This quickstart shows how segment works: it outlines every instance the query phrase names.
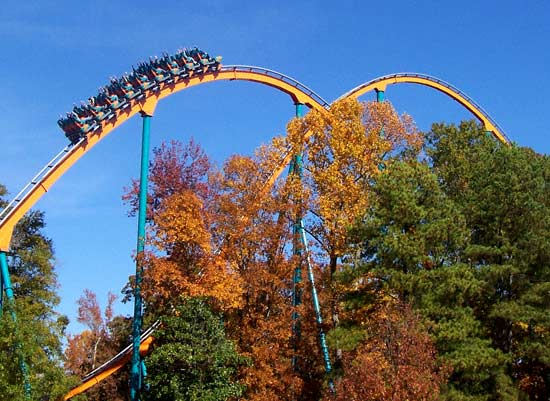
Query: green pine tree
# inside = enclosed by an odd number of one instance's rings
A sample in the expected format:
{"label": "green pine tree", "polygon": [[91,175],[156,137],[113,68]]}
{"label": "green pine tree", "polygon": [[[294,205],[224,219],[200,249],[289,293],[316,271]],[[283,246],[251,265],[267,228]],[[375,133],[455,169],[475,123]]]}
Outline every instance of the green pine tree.
{"label": "green pine tree", "polygon": [[234,379],[239,366],[247,362],[237,352],[233,343],[226,338],[223,323],[220,317],[213,313],[205,300],[198,298],[186,298],[180,300],[173,313],[161,317],[162,325],[155,333],[155,340],[152,353],[146,358],[148,376],[147,380],[151,389],[144,393],[144,400],[149,401],[221,401],[237,399],[243,394],[245,388]]}
{"label": "green pine tree", "polygon": [[[57,294],[57,278],[54,268],[54,259],[52,242],[43,235],[41,231],[44,227],[44,214],[38,211],[34,211],[27,214],[16,226],[12,242],[11,252],[7,259],[14,291],[15,301],[12,305],[4,298],[3,312],[0,322],[0,400],[25,400],[23,376],[20,363],[22,358],[27,365],[29,381],[32,388],[31,400],[54,400],[63,395],[70,386],[70,380],[66,377],[62,368],[62,340],[68,319],[54,311],[60,300]],[[1,197],[6,195],[5,187],[0,186],[0,206],[4,207],[6,203]],[[17,322],[13,321],[11,314],[12,309],[16,312]]]}
{"label": "green pine tree", "polygon": [[354,231],[354,236],[360,241],[362,248],[362,258],[359,264],[349,269],[364,277],[369,277],[379,297],[383,296],[396,298],[400,301],[409,303],[420,312],[425,319],[433,337],[442,362],[452,368],[452,374],[442,396],[455,400],[483,400],[496,391],[496,384],[503,376],[502,366],[506,359],[504,353],[495,348],[484,333],[483,325],[475,313],[475,307],[482,296],[484,286],[475,269],[464,257],[464,253],[470,242],[470,233],[465,219],[454,201],[446,194],[438,176],[431,171],[429,165],[415,161],[391,163],[374,184],[371,206],[363,221]]}
{"label": "green pine tree", "polygon": [[434,168],[450,197],[454,200],[467,222],[471,237],[469,245],[463,254],[483,284],[482,295],[474,311],[492,345],[507,357],[504,366],[506,377],[501,379],[497,387],[503,394],[501,399],[514,399],[516,391],[512,388],[519,389],[521,398],[536,400],[546,399],[550,391],[550,228],[550,158],[516,145],[504,146],[490,138],[475,123],[467,122],[458,127],[435,125],[430,133],[428,151],[432,158]]}

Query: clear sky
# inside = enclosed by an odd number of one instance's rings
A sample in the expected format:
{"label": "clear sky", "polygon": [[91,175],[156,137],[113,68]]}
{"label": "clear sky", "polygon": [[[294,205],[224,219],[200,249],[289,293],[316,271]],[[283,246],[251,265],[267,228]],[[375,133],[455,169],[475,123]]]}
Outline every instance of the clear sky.
{"label": "clear sky", "polygon": [[[550,2],[541,0],[386,1],[230,1],[70,1],[4,0],[0,9],[0,113],[2,121],[0,179],[13,196],[68,142],[55,122],[76,103],[97,93],[97,88],[149,57],[195,45],[214,55],[222,55],[224,64],[255,65],[281,71],[310,87],[330,102],[355,86],[382,75],[403,71],[426,73],[448,81],[474,98],[503,128],[512,141],[549,154],[550,138],[546,124],[550,109]],[[125,185],[138,176],[141,124],[136,116],[110,135],[69,171],[36,206],[46,212],[46,234],[54,240],[62,301],[59,310],[71,318],[70,332],[75,330],[76,301],[86,287],[96,292],[104,304],[108,290],[118,293],[135,269],[131,256],[136,242],[136,218],[128,218],[121,197]],[[283,131],[295,110],[289,97],[264,86],[241,82],[217,82],[189,89],[160,102],[152,124],[152,146],[171,139],[186,141],[193,136],[219,164],[232,153],[246,153]],[[385,94],[400,112],[410,113],[424,131],[435,121],[457,122],[471,116],[457,104],[433,90],[412,85],[390,86]],[[131,313],[131,306],[117,305],[119,313]]]}

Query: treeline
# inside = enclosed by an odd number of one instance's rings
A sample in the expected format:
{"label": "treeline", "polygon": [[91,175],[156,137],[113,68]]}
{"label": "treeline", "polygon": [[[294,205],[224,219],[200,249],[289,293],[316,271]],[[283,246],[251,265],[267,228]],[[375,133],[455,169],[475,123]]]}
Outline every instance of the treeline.
{"label": "treeline", "polygon": [[[15,299],[15,303],[11,304],[5,296],[2,297],[2,312],[0,318],[0,400],[26,401],[23,372],[20,361],[24,361],[28,371],[28,382],[32,390],[32,400],[57,400],[78,380],[66,376],[63,366],[64,357],[62,346],[68,319],[55,311],[59,302],[57,278],[54,267],[54,256],[52,242],[41,233],[45,225],[43,212],[33,211],[23,217],[15,229],[8,261]],[[4,198],[6,194],[6,188],[0,185],[0,207],[5,207],[7,203]],[[17,321],[12,320],[12,312],[16,313]]]}
{"label": "treeline", "polygon": [[[459,126],[435,124],[427,135],[421,156],[413,159],[392,161],[374,182],[367,212],[350,232],[350,242],[356,251],[337,278],[345,289],[340,296],[347,315],[339,330],[333,332],[333,344],[349,339],[360,327],[363,337],[351,355],[353,367],[363,366],[363,373],[350,382],[344,365],[339,399],[432,399],[428,393],[426,397],[396,397],[391,391],[382,397],[368,392],[366,397],[345,398],[346,388],[359,389],[366,377],[373,375],[373,368],[359,352],[372,334],[372,327],[356,315],[364,308],[376,308],[387,303],[411,306],[438,353],[438,364],[446,376],[440,388],[440,400],[545,400],[550,392],[550,186],[550,159],[529,149],[499,144],[473,122],[463,122]],[[408,365],[421,370],[414,360],[400,365],[395,352],[385,344],[382,348],[394,363],[394,373],[407,372]]]}
{"label": "treeline", "polygon": [[[398,116],[389,103],[362,103],[345,99],[333,105],[329,113],[313,111],[289,124],[286,136],[258,149],[252,157],[236,155],[216,169],[198,144],[173,142],[155,149],[150,168],[148,211],[148,247],[144,256],[145,272],[143,287],[147,324],[161,320],[152,352],[144,359],[149,370],[142,400],[455,400],[459,401],[546,400],[550,391],[550,216],[550,158],[519,146],[500,144],[473,121],[455,125],[435,124],[427,134],[419,133],[409,116]],[[78,378],[114,355],[128,342],[130,320],[112,315],[113,295],[102,313],[94,294],[87,291],[79,302],[78,320],[88,327],[83,333],[69,338],[63,366],[58,344],[49,366]],[[78,397],[82,400],[125,400],[128,396],[127,372],[121,372]],[[304,251],[293,228],[301,217],[309,238],[309,254],[325,321],[321,328],[315,321]],[[300,154],[303,165],[294,164],[293,173],[269,186],[273,173],[285,154]],[[326,376],[318,341],[320,329],[327,333],[333,371]],[[138,182],[132,182],[124,197],[134,214],[137,204]],[[11,379],[0,383],[20,383],[16,361],[11,353]],[[302,305],[292,307],[293,289],[301,294]],[[296,267],[301,268],[302,279],[293,284]],[[70,384],[52,375],[59,388]],[[124,293],[131,300],[132,278]],[[9,322],[4,316],[1,330],[8,330]],[[49,328],[54,340],[61,333]],[[54,321],[51,308],[46,321]],[[30,371],[41,371],[36,363]],[[44,301],[50,309],[55,302]]]}

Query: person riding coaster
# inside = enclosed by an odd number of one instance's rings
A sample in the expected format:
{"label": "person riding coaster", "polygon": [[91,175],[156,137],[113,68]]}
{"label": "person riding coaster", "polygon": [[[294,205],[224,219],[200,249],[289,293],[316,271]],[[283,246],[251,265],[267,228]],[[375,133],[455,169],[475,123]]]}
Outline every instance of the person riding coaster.
{"label": "person riding coaster", "polygon": [[108,87],[110,92],[115,94],[120,97],[126,98],[127,100],[131,100],[137,97],[139,99],[143,97],[142,91],[139,89],[135,89],[133,85],[129,82],[129,78],[127,76],[123,76],[123,77],[119,79],[113,78],[111,79],[111,83]]}
{"label": "person riding coaster", "polygon": [[205,52],[196,47],[190,51],[189,54],[191,57],[203,66],[203,72],[207,72],[209,70],[219,70],[220,66],[221,57],[219,56],[216,58],[211,57]]}
{"label": "person riding coaster", "polygon": [[133,88],[143,91],[150,89],[155,89],[159,86],[154,80],[150,79],[147,75],[140,72],[134,68],[133,73],[129,75],[128,79],[130,83],[135,87]]}
{"label": "person riding coaster", "polygon": [[158,83],[172,83],[173,81],[172,75],[168,69],[165,69],[161,67],[158,67],[152,66],[150,71],[154,78]]}
{"label": "person riding coaster", "polygon": [[165,67],[160,61],[157,56],[153,58],[150,58],[148,65],[146,65],[147,70],[149,75],[159,83],[164,83],[168,84],[173,82],[172,74],[170,73],[170,69]]}
{"label": "person riding coaster", "polygon": [[186,69],[182,67],[175,61],[173,57],[168,55],[164,55],[158,62],[161,68],[163,68],[167,71],[174,77],[185,78],[189,76]]}
{"label": "person riding coaster", "polygon": [[186,53],[188,51],[185,49],[178,51],[174,57],[174,59],[179,66],[186,69],[190,77],[195,73],[202,72],[201,65]]}
{"label": "person riding coaster", "polygon": [[96,97],[96,103],[101,105],[105,105],[109,107],[112,111],[119,109],[119,108],[123,109],[129,106],[128,102],[125,98],[120,99],[115,93],[110,92],[109,87],[104,87],[100,89],[100,93]]}
{"label": "person riding coaster", "polygon": [[66,134],[67,138],[68,136],[75,137],[77,134],[84,135],[89,132],[98,128],[98,123],[93,119],[81,119],[76,113],[72,112],[71,113],[67,113],[67,117],[58,120],[58,124]]}
{"label": "person riding coaster", "polygon": [[92,112],[94,113],[95,119],[99,122],[114,117],[113,111],[105,104],[98,104],[95,97],[90,97],[87,104],[84,106]]}
{"label": "person riding coaster", "polygon": [[83,104],[84,105],[78,106],[74,105],[73,109],[72,113],[73,113],[77,116],[83,121],[85,122],[91,119],[95,118],[95,113],[93,113],[93,111],[89,109]]}
{"label": "person riding coaster", "polygon": [[148,63],[140,63],[136,71],[139,73],[148,77],[148,79],[153,80],[160,84],[164,82],[166,83],[170,83],[171,75],[169,72],[159,67],[154,65],[152,61]]}
{"label": "person riding coaster", "polygon": [[74,122],[65,117],[61,116],[61,117],[57,122],[60,127],[64,132],[66,136],[72,144],[76,143],[85,135],[74,123]]}

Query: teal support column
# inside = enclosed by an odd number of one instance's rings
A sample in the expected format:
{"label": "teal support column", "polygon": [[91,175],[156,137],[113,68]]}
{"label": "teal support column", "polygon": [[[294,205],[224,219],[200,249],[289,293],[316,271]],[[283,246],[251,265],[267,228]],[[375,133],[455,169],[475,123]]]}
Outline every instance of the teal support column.
{"label": "teal support column", "polygon": [[[332,368],[328,347],[325,334],[322,328],[323,320],[317,293],[313,271],[308,249],[305,229],[302,220],[300,220],[300,234],[302,246],[306,256],[306,260],[308,276],[311,286],[313,304],[319,331],[319,338],[320,346],[323,356],[325,367],[326,374],[331,374]],[[333,384],[331,380],[330,384],[332,389]]]}
{"label": "teal support column", "polygon": [[[294,308],[302,304],[302,276],[301,257],[296,265],[293,274],[292,304]],[[301,218],[297,215],[293,225],[293,254],[297,256],[302,256],[302,248],[300,242],[300,230],[299,230]],[[299,314],[294,310],[292,314],[292,326],[294,346],[294,351],[297,351],[297,346],[301,336],[301,329],[299,319]],[[296,174],[300,179],[302,176],[302,159],[301,155],[295,155],[291,161],[289,168],[289,175]],[[299,118],[303,117],[304,113],[304,104],[296,103],[296,117]],[[297,360],[295,355],[292,362],[295,369],[297,369]]]}
{"label": "teal support column", "polygon": [[[386,101],[385,100],[385,92],[382,90],[375,89],[378,103]],[[385,169],[385,164],[382,162],[378,165],[380,171],[381,171]],[[380,133],[383,138],[385,135],[384,127],[382,126]]]}
{"label": "teal support column", "polygon": [[141,287],[143,272],[143,261],[142,259],[145,246],[145,230],[147,203],[148,170],[149,166],[150,128],[150,115],[142,114],[143,121],[142,136],[141,159],[140,182],[138,217],[138,232],[136,258],[136,268],[134,294],[134,315],[132,335],[133,344],[132,349],[132,356],[130,372],[130,401],[139,401],[142,381],[142,363],[139,350],[142,325],[142,306]]}
{"label": "teal support column", "polygon": [[[14,295],[11,280],[9,273],[6,252],[0,250],[0,267],[2,286],[6,294],[7,307],[14,323],[15,328],[17,329],[17,319],[14,307]],[[24,384],[25,398],[27,399],[31,399],[31,385],[30,385],[28,368],[21,350],[21,344],[17,343],[15,345],[20,367],[24,381],[23,386]]]}
{"label": "teal support column", "polygon": [[[294,254],[302,257],[300,262],[297,265],[294,271],[293,290],[293,306],[297,306],[301,304],[301,288],[302,274],[301,265],[304,254],[307,268],[308,276],[311,286],[312,297],[316,320],[319,332],[319,338],[320,346],[323,357],[326,373],[330,375],[332,368],[329,352],[324,331],[322,327],[323,322],[311,261],[309,255],[305,230],[302,217],[300,213],[296,218],[293,229],[294,239]],[[295,155],[291,163],[289,174],[296,174],[299,179],[303,177],[302,155]],[[293,328],[295,331],[294,335],[299,339],[299,323],[297,314],[293,314]],[[303,104],[296,104],[296,117],[303,117]],[[329,384],[332,390],[334,384],[330,380]]]}
{"label": "teal support column", "polygon": [[[301,262],[298,262],[295,267],[293,277],[293,306],[295,307],[302,304],[302,273]],[[300,233],[301,216],[297,216],[293,226],[293,251],[294,255],[301,256],[303,253],[303,248],[301,244]],[[291,163],[289,170],[289,174],[297,174],[298,178],[302,176],[302,159],[301,155],[295,155]],[[298,317],[296,312],[293,312],[293,319],[297,321]],[[299,333],[297,333],[299,337]]]}
{"label": "teal support column", "polygon": [[298,118],[302,118],[304,115],[304,109],[305,105],[301,103],[297,103],[295,104],[296,110],[296,117]]}
{"label": "teal support column", "polygon": [[3,275],[1,269],[0,270],[0,317],[2,316],[4,307],[4,286]]}
{"label": "teal support column", "polygon": [[14,300],[13,288],[11,283],[11,279],[9,275],[8,265],[6,252],[0,251],[0,265],[1,271],[2,281],[8,302],[13,302]]}

